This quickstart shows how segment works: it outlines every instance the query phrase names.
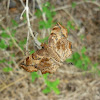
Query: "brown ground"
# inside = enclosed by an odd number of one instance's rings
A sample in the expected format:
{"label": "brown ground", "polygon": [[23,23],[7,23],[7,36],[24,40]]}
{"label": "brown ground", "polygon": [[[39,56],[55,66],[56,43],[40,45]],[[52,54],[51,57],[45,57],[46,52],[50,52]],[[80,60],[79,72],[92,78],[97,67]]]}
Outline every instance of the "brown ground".
{"label": "brown ground", "polygon": [[[12,47],[7,48],[6,50],[1,50],[0,48],[0,59],[1,61],[4,57],[7,61],[12,61],[15,63],[13,64],[9,64],[9,66],[13,68],[13,71],[9,72],[10,73],[4,72],[2,70],[3,68],[8,66],[8,63],[6,62],[0,64],[0,100],[100,100],[100,76],[87,72],[81,71],[73,65],[65,64],[60,68],[58,69],[56,73],[50,75],[50,80],[56,80],[56,78],[60,79],[60,83],[58,87],[61,92],[58,96],[53,91],[50,93],[46,95],[41,92],[45,85],[42,78],[41,77],[37,79],[32,84],[31,79],[31,74],[27,72],[22,69],[20,69],[18,65],[19,61],[24,58],[23,57],[22,52],[26,51],[25,50],[25,45],[24,47],[24,51],[22,50],[14,44],[14,46]],[[76,27],[76,29],[72,31],[73,30],[70,31],[68,39],[72,42],[73,48],[73,52],[79,52],[80,54],[80,50],[84,45],[87,49],[87,54],[93,63],[98,63],[98,68],[100,68],[100,0],[70,0],[47,0],[53,5],[54,5],[56,13],[55,17],[53,19],[54,23],[56,21],[62,23],[63,26],[66,26],[68,20],[73,20]],[[15,37],[17,43],[27,37],[27,24],[21,20],[20,19],[20,15],[23,11],[23,7],[19,0],[11,0],[16,4],[10,5],[11,9],[7,9],[7,2],[10,0],[1,0],[0,3],[0,27],[3,26],[6,28],[8,26],[10,27],[10,31],[13,29],[17,30],[16,31]],[[33,15],[33,19],[31,16],[31,25],[33,29],[33,31],[40,33],[39,36],[41,39],[43,36],[43,32],[46,31],[47,34],[47,30],[43,30],[38,29],[38,18]],[[18,24],[18,26],[13,27],[11,23],[12,19],[16,20]],[[71,3],[74,1],[75,2],[76,1],[78,5],[74,8],[71,7]],[[30,46],[31,51],[33,48],[32,37],[29,42]],[[30,0],[30,4],[29,5],[32,10],[33,6],[31,2],[33,0]],[[80,38],[81,35],[84,35],[85,37],[82,41]],[[14,53],[16,57],[11,57],[10,55]],[[1,36],[2,30],[0,30],[0,39],[2,38]],[[35,7],[38,7],[37,3],[35,3]],[[4,41],[9,42],[9,38]],[[45,0],[42,0],[42,3],[45,3]],[[81,29],[77,29],[77,26],[81,27],[79,28]]]}

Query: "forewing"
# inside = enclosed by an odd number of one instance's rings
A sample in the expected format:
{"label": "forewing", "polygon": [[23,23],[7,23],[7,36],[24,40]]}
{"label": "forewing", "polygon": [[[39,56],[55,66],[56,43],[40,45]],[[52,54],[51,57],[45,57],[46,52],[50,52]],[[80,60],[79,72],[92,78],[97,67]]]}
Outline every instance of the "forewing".
{"label": "forewing", "polygon": [[61,62],[63,62],[66,58],[70,56],[72,52],[71,47],[71,42],[67,40],[67,36],[68,38],[67,33],[67,29],[63,27],[63,26],[58,23],[56,26],[55,25],[51,32],[48,42],[49,47],[52,48],[52,49],[55,53],[56,54],[59,56]]}

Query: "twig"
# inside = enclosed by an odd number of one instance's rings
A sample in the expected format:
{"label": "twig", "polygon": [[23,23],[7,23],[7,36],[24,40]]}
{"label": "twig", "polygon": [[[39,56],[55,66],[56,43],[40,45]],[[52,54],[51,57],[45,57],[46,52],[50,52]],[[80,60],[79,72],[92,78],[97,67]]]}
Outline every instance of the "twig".
{"label": "twig", "polygon": [[[76,1],[77,6],[78,5],[85,3],[89,3],[97,5],[99,7],[100,7],[100,3],[91,1],[82,1],[77,3]],[[64,5],[66,6],[59,7],[52,10],[53,11],[57,11],[65,9],[72,7],[72,5]]]}
{"label": "twig", "polygon": [[77,27],[79,27],[78,23],[77,23],[72,15],[65,9],[63,9],[70,17],[74,22],[75,23]]}
{"label": "twig", "polygon": [[9,84],[0,89],[0,93],[1,92],[7,88],[11,86],[20,81],[28,77],[28,74],[27,76],[25,75],[26,76],[22,77],[16,81]]}
{"label": "twig", "polygon": [[18,68],[18,65],[15,60],[11,57],[9,52],[5,50],[3,50],[6,56],[7,59],[7,56],[10,57],[16,67]]}
{"label": "twig", "polygon": [[27,37],[26,48],[26,56],[29,55],[28,45],[29,39],[29,32],[28,30]]}
{"label": "twig", "polygon": [[8,0],[7,4],[7,8],[6,17],[8,23],[8,14],[9,10],[10,0]]}
{"label": "twig", "polygon": [[[42,17],[45,22],[47,22],[46,16],[42,9],[41,2],[41,0],[37,0],[37,2],[42,13]],[[43,33],[43,39],[45,37],[46,33],[45,29]],[[49,32],[47,33],[51,32],[49,30],[51,29],[46,30]]]}
{"label": "twig", "polygon": [[[14,29],[14,30],[23,26],[27,24],[27,22],[23,22],[17,26],[14,27],[9,29],[10,31]],[[34,21],[32,20],[36,19],[36,17],[32,17],[31,16],[30,21]],[[0,33],[1,34],[3,32],[5,32],[1,30]],[[0,20],[1,22],[5,17],[1,19]]]}
{"label": "twig", "polygon": [[2,17],[1,19],[0,17],[0,21],[1,21],[6,17]]}
{"label": "twig", "polygon": [[[36,44],[38,49],[41,49],[41,44],[33,34],[33,32],[31,28],[29,16],[29,9],[28,4],[28,0],[26,0],[26,5],[21,15],[22,18],[22,14],[26,11],[26,15],[28,28],[29,32],[33,38],[35,43]],[[19,1],[24,2],[22,0]]]}

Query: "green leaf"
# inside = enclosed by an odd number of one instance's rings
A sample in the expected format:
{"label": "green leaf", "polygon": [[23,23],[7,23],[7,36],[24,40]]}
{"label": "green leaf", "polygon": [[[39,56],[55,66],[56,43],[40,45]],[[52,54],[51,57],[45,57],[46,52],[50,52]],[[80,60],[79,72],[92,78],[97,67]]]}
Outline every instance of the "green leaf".
{"label": "green leaf", "polygon": [[71,57],[70,59],[66,59],[67,64],[68,63],[73,62],[73,59]]}
{"label": "green leaf", "polygon": [[85,62],[90,63],[90,61],[89,57],[84,54],[82,54],[82,61]]}
{"label": "green leaf", "polygon": [[37,17],[41,17],[42,13],[39,9],[37,10],[36,10],[35,14]]}
{"label": "green leaf", "polygon": [[0,59],[0,64],[6,62],[5,58],[4,60],[3,58],[1,61]]}
{"label": "green leaf", "polygon": [[13,64],[13,61],[9,61],[6,63],[10,64]]}
{"label": "green leaf", "polygon": [[10,38],[10,37],[4,30],[1,34],[1,37],[4,38]]}
{"label": "green leaf", "polygon": [[82,40],[86,37],[83,35],[84,34],[80,35],[81,40]]}
{"label": "green leaf", "polygon": [[34,82],[37,77],[38,79],[39,75],[36,73],[38,72],[32,72],[31,74],[32,82]]}
{"label": "green leaf", "polygon": [[43,12],[47,13],[48,12],[48,8],[44,6],[42,8]]}
{"label": "green leaf", "polygon": [[51,89],[48,87],[47,87],[41,91],[45,94],[47,94],[51,92]]}
{"label": "green leaf", "polygon": [[6,67],[4,68],[3,69],[4,72],[9,72],[13,70],[11,67]]}
{"label": "green leaf", "polygon": [[78,60],[75,64],[76,67],[81,68],[83,67],[82,61],[80,60]]}
{"label": "green leaf", "polygon": [[53,88],[53,89],[56,94],[60,94],[60,90],[57,88]]}
{"label": "green leaf", "polygon": [[56,81],[49,83],[53,86],[51,87],[56,87],[59,83],[60,82],[59,79],[56,79]]}
{"label": "green leaf", "polygon": [[39,42],[44,43],[46,40],[47,42],[49,37],[46,37],[42,39],[39,39]]}
{"label": "green leaf", "polygon": [[73,31],[75,28],[72,24],[74,23],[72,21],[68,21],[67,24],[67,28],[69,32],[71,28]]}
{"label": "green leaf", "polygon": [[97,68],[98,64],[99,63],[96,63],[92,65],[94,66],[92,67]]}
{"label": "green leaf", "polygon": [[72,8],[75,8],[77,4],[75,3],[77,2],[72,2]]}
{"label": "green leaf", "polygon": [[39,28],[42,29],[43,29],[46,23],[44,21],[40,21],[39,24]]}
{"label": "green leaf", "polygon": [[87,70],[88,68],[88,64],[85,64],[82,68],[83,70]]}
{"label": "green leaf", "polygon": [[86,48],[84,46],[81,50],[81,53],[85,53],[86,52]]}
{"label": "green leaf", "polygon": [[15,36],[16,30],[12,30],[11,34],[13,38]]}
{"label": "green leaf", "polygon": [[50,7],[50,3],[48,2],[46,2],[46,4],[45,2],[43,6]]}
{"label": "green leaf", "polygon": [[12,19],[11,21],[13,25],[14,26],[18,26],[18,23],[14,20]]}
{"label": "green leaf", "polygon": [[100,77],[100,70],[98,70],[98,73]]}
{"label": "green leaf", "polygon": [[80,54],[77,52],[75,52],[72,56],[75,61],[80,59]]}
{"label": "green leaf", "polygon": [[9,46],[12,47],[13,45],[13,44],[12,40],[9,40]]}
{"label": "green leaf", "polygon": [[32,54],[36,51],[32,50],[31,49],[30,54]]}
{"label": "green leaf", "polygon": [[27,40],[25,39],[21,41],[19,41],[18,45],[23,49],[24,49],[24,45],[25,45]]}
{"label": "green leaf", "polygon": [[49,74],[50,73],[45,73],[47,74],[43,74],[44,80],[45,78],[47,82],[47,78]]}
{"label": "green leaf", "polygon": [[6,49],[8,47],[5,42],[5,40],[1,39],[0,44],[0,48],[2,49]]}

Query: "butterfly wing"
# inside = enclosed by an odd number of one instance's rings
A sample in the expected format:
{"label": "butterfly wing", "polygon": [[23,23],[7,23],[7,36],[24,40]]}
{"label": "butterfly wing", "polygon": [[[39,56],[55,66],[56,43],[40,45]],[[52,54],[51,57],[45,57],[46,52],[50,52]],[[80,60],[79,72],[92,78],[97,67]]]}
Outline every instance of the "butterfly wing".
{"label": "butterfly wing", "polygon": [[[22,68],[29,72],[32,72],[40,70],[42,73],[43,74],[48,73],[52,73],[56,71],[56,70],[59,66],[59,64],[58,64],[56,60],[59,60],[57,58],[55,61],[55,58],[53,58],[57,56],[53,53],[53,50],[52,52],[51,49],[47,46],[49,45],[43,44],[42,45],[43,48],[37,51],[25,59],[20,65]],[[52,55],[54,55],[56,56],[52,57]],[[51,51],[52,53],[50,53]]]}
{"label": "butterfly wing", "polygon": [[67,29],[63,27],[63,26],[58,23],[53,29],[51,32],[48,42],[48,46],[47,44],[42,44],[41,47],[42,45],[42,49],[38,50],[34,53],[28,57],[22,62],[20,66],[26,70],[26,71],[31,72],[37,71],[40,70],[43,74],[47,73],[51,73],[55,72],[58,67],[61,66],[62,62],[69,56],[70,56],[72,52],[71,47],[71,42],[66,39],[68,37],[67,34]]}
{"label": "butterfly wing", "polygon": [[67,33],[67,29],[63,27],[63,26],[58,23],[56,26],[55,25],[51,32],[48,42],[49,47],[53,48],[52,49],[53,51],[54,49],[54,51],[59,57],[61,62],[66,61],[64,60],[72,54],[71,46],[71,42],[67,40],[67,36],[68,38]]}

